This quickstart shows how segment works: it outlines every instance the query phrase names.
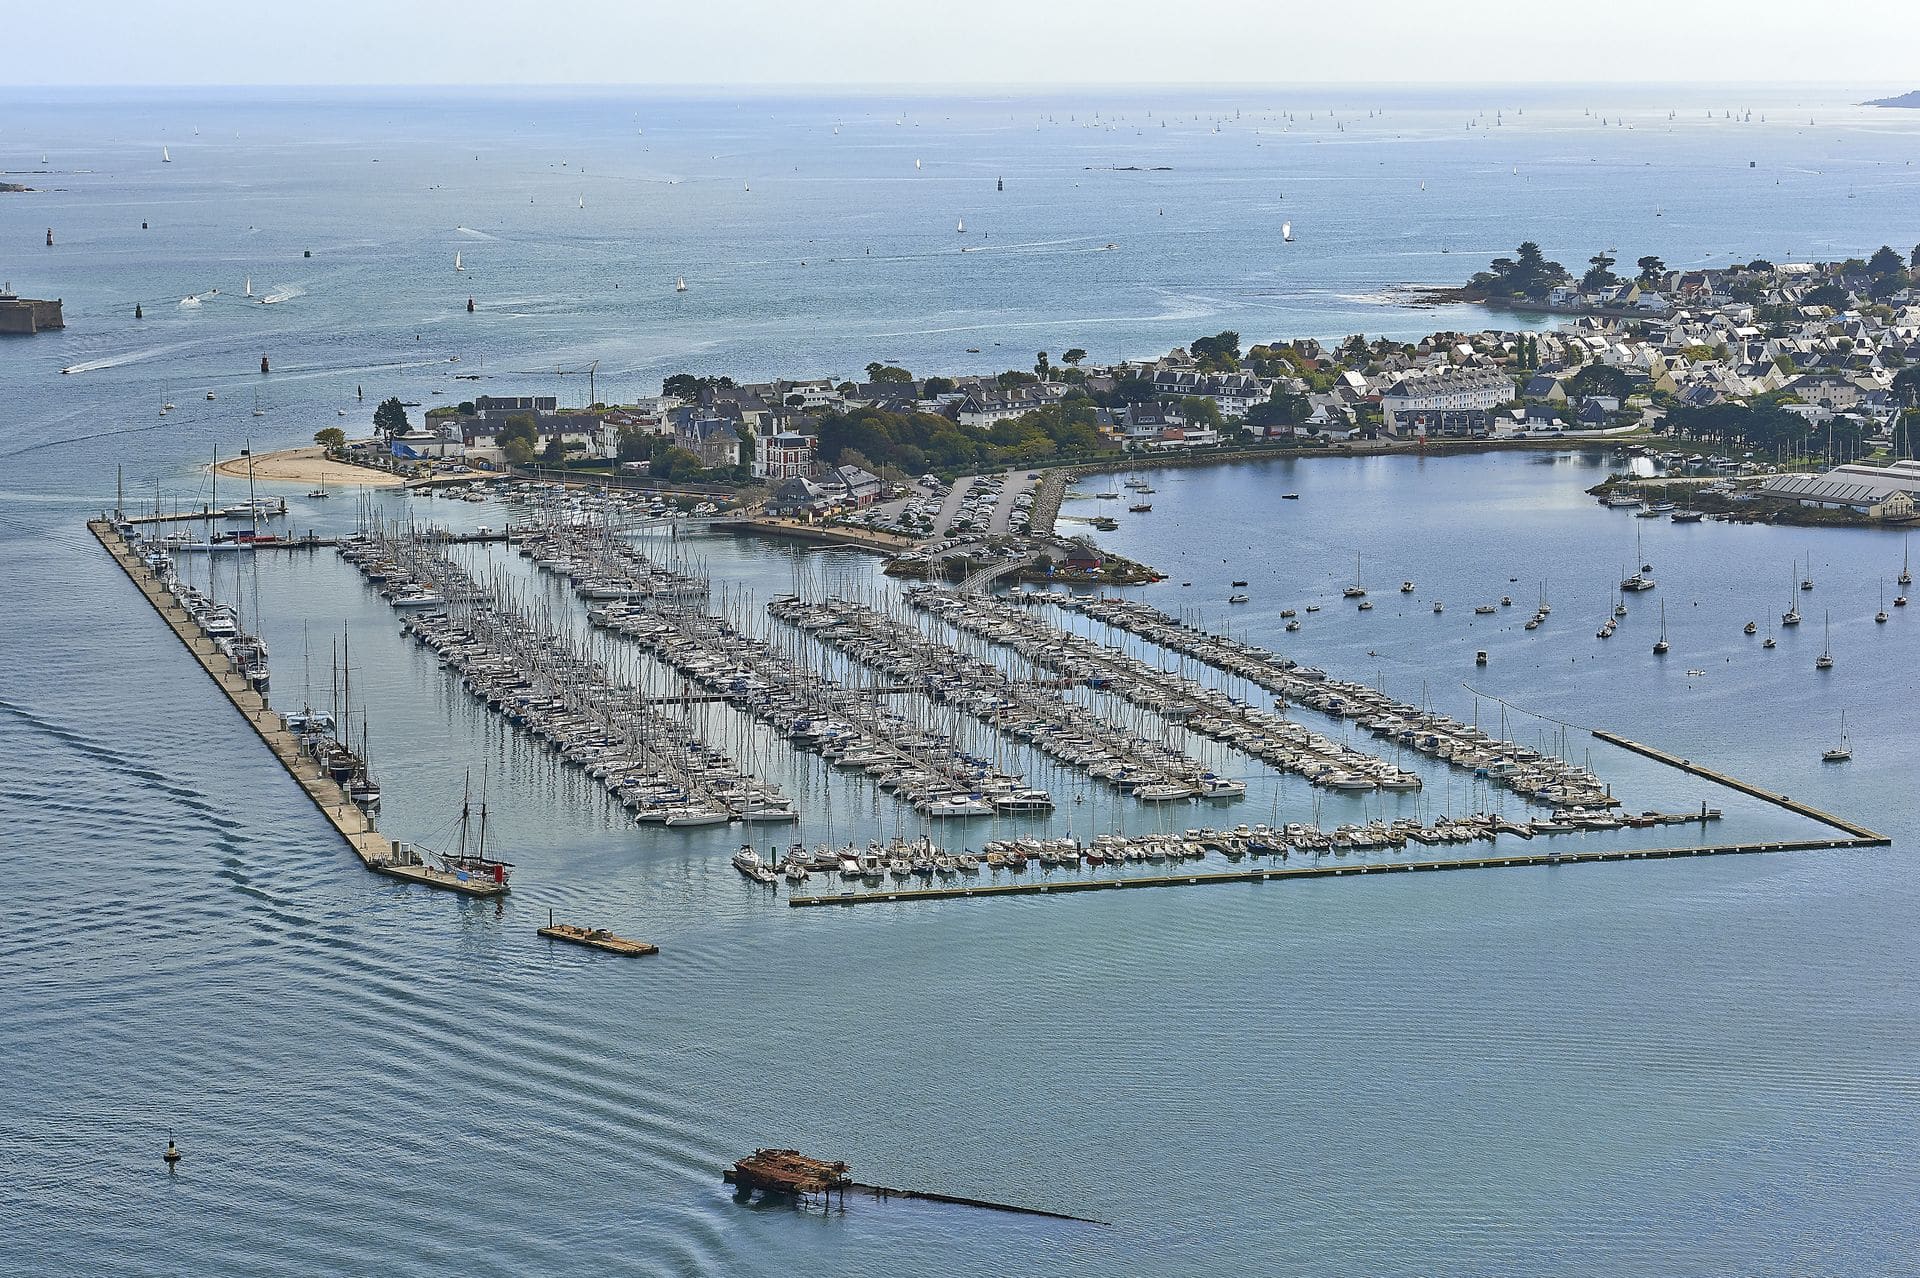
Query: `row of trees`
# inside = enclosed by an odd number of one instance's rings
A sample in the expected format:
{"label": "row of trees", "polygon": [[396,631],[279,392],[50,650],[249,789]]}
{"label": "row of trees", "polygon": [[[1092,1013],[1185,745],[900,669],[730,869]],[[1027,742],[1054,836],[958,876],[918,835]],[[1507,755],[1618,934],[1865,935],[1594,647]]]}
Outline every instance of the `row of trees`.
{"label": "row of trees", "polygon": [[1829,442],[1851,454],[1860,451],[1866,426],[1856,419],[1835,417],[1816,429],[1806,418],[1785,408],[1780,395],[1758,397],[1752,404],[1725,403],[1695,407],[1686,406],[1669,409],[1665,421],[1671,433],[1727,447],[1745,447],[1764,454],[1803,449],[1812,441]]}
{"label": "row of trees", "polygon": [[829,465],[871,463],[910,473],[963,471],[982,467],[1037,465],[1059,458],[1087,456],[1103,449],[1092,401],[1080,396],[999,423],[984,432],[961,426],[944,416],[918,412],[897,412],[873,407],[826,414],[819,419],[818,456]]}

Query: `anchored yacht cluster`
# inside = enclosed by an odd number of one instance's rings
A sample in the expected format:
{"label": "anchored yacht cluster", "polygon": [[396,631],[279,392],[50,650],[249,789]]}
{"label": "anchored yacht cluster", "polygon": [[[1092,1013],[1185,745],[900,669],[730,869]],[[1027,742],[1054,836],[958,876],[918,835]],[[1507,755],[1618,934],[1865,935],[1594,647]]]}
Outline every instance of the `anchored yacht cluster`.
{"label": "anchored yacht cluster", "polygon": [[612,526],[572,523],[550,527],[520,550],[546,572],[568,575],[582,598],[605,601],[587,612],[592,625],[626,636],[663,665],[777,730],[795,747],[817,751],[837,767],[861,770],[923,815],[945,819],[1052,810],[1052,796],[960,749],[949,736],[911,724],[903,715],[882,708],[877,697],[842,686],[811,669],[798,651],[783,651],[724,618],[690,606],[708,595],[706,579],[662,567],[631,544],[615,540]]}
{"label": "anchored yacht cluster", "polygon": [[788,596],[768,605],[773,615],[811,633],[815,639],[867,666],[924,691],[932,700],[955,708],[1143,802],[1166,802],[1207,795],[1236,799],[1245,793],[1244,784],[1214,775],[1205,765],[1136,729],[1111,722],[1039,684],[1017,680],[990,663],[931,638],[915,626],[845,598],[808,602]]}
{"label": "anchored yacht cluster", "polygon": [[794,819],[792,801],[772,785],[744,772],[723,752],[699,740],[688,726],[658,713],[643,692],[613,677],[605,665],[580,652],[573,637],[539,609],[520,605],[509,594],[480,585],[432,542],[373,528],[343,547],[341,553],[360,565],[410,565],[408,585],[440,595],[446,607],[411,612],[402,630],[433,651],[473,695],[597,780],[641,822],[677,827]]}
{"label": "anchored yacht cluster", "polygon": [[1498,783],[1527,798],[1560,808],[1609,808],[1618,803],[1589,769],[1485,732],[1441,714],[1400,702],[1366,685],[1330,679],[1323,672],[1299,665],[1266,649],[1194,628],[1141,601],[1023,592],[1013,597],[1032,603],[1048,602],[1226,671],[1321,712],[1353,720],[1377,736]]}
{"label": "anchored yacht cluster", "polygon": [[554,521],[534,530],[517,533],[517,551],[546,572],[567,578],[576,595],[589,603],[612,601],[643,601],[670,606],[698,604],[709,596],[709,582],[703,575],[660,564],[617,536],[613,523],[584,524]]}
{"label": "anchored yacht cluster", "polygon": [[1047,791],[1021,785],[1021,778],[961,749],[948,734],[916,725],[897,712],[882,708],[876,696],[843,686],[805,667],[795,652],[785,652],[710,614],[653,615],[616,604],[594,615],[595,623],[619,630],[659,660],[780,732],[794,747],[816,751],[838,768],[861,771],[923,815],[945,819],[1052,810],[1053,800]]}
{"label": "anchored yacht cluster", "polygon": [[1108,687],[1162,716],[1274,767],[1299,774],[1316,785],[1335,790],[1418,790],[1423,784],[1419,775],[1319,734],[1306,727],[1183,676],[1167,674],[1146,663],[1025,615],[1017,605],[1003,600],[925,589],[909,592],[909,602],[959,629],[1010,647],[1034,663],[1099,686]]}
{"label": "anchored yacht cluster", "polygon": [[1134,835],[1108,832],[1083,841],[1070,837],[1020,837],[989,840],[980,850],[946,851],[924,839],[833,849],[792,844],[783,858],[771,847],[766,859],[746,845],[732,859],[736,870],[760,883],[773,885],[783,878],[795,890],[818,876],[873,888],[887,879],[946,879],[988,872],[996,878],[1028,873],[1139,866],[1204,860],[1212,854],[1236,864],[1244,858],[1341,857],[1350,853],[1491,841],[1503,834],[1523,838],[1719,819],[1718,809],[1695,813],[1645,813],[1631,818],[1601,810],[1568,810],[1518,823],[1490,811],[1443,818],[1427,823],[1408,818],[1342,824],[1330,830],[1304,823],[1237,825],[1230,828],[1207,827]]}

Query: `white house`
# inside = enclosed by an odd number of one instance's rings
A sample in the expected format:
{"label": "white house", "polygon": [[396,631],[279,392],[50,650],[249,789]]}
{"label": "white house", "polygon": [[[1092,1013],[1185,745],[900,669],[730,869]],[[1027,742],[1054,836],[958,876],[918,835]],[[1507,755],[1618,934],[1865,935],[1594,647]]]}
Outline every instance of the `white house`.
{"label": "white house", "polygon": [[1414,418],[1440,413],[1470,410],[1490,410],[1516,398],[1515,380],[1493,368],[1447,366],[1421,374],[1409,374],[1384,391],[1381,401],[1384,425],[1389,433],[1401,433],[1412,427]]}

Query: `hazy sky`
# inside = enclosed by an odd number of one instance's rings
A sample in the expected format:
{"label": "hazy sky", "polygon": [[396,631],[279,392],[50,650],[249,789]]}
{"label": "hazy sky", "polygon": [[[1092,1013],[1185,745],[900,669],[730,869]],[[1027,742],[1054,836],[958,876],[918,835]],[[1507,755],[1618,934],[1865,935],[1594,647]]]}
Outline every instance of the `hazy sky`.
{"label": "hazy sky", "polygon": [[8,0],[6,81],[17,84],[495,84],[907,85],[1511,81],[1810,81],[1920,88],[1920,0],[1860,0],[1834,7],[1803,0],[1325,0],[817,0],[524,0],[324,0]]}

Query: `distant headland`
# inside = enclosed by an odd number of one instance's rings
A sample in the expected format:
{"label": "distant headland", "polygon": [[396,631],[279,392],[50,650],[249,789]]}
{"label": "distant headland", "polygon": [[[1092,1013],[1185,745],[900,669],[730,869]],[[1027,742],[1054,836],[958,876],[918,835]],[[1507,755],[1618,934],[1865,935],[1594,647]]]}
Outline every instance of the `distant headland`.
{"label": "distant headland", "polygon": [[1897,96],[1868,101],[1860,104],[1864,106],[1895,108],[1920,109],[1920,90],[1915,90]]}
{"label": "distant headland", "polygon": [[0,193],[32,193],[33,188],[20,184],[9,182],[0,181]]}

